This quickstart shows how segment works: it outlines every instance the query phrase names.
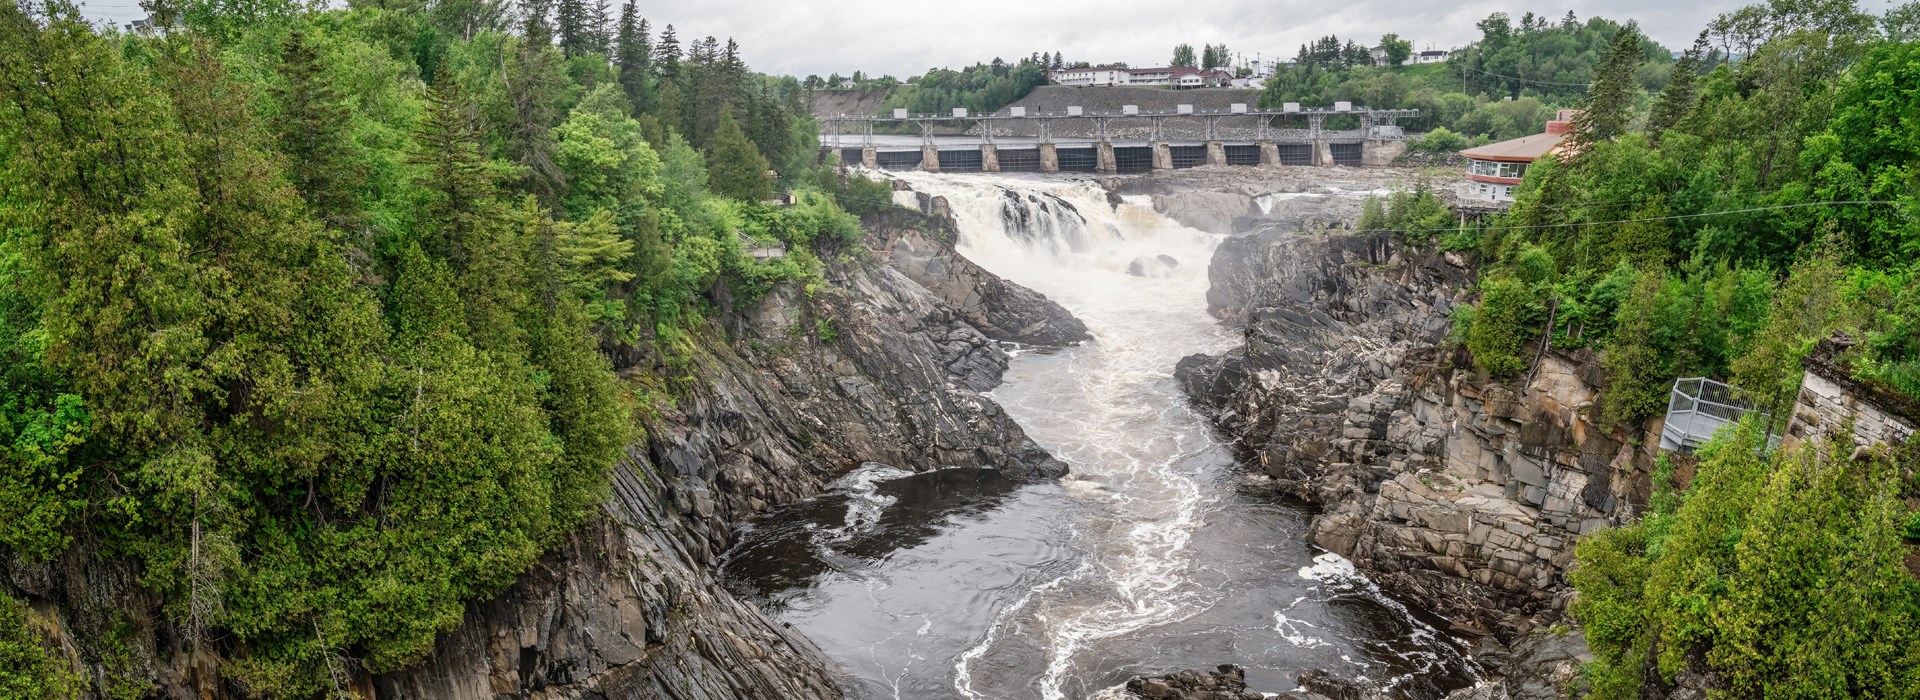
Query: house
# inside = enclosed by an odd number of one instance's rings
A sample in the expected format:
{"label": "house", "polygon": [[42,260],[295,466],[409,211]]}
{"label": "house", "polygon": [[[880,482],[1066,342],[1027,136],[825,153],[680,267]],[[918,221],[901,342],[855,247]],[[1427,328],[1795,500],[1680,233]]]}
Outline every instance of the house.
{"label": "house", "polygon": [[1573,121],[1579,110],[1560,110],[1556,118],[1548,122],[1544,133],[1468,149],[1458,152],[1469,161],[1466,173],[1468,182],[1463,185],[1460,196],[1463,201],[1504,207],[1513,201],[1513,191],[1520,184],[1528,166],[1546,154],[1562,152],[1565,140],[1573,130]]}
{"label": "house", "polygon": [[1417,53],[1409,57],[1402,65],[1411,65],[1446,62],[1451,57],[1451,51],[1447,50],[1425,50]]}

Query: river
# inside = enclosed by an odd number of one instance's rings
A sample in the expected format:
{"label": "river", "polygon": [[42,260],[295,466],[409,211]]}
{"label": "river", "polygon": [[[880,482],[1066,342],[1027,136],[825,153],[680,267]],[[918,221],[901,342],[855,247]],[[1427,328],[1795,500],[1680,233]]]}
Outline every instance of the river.
{"label": "river", "polygon": [[1140,674],[1241,663],[1255,690],[1290,691],[1293,674],[1312,667],[1388,685],[1405,698],[1434,698],[1473,680],[1462,644],[1387,597],[1338,556],[1318,553],[1305,542],[1309,511],[1269,495],[1235,467],[1233,454],[1188,405],[1171,374],[1181,356],[1230,348],[1234,336],[1206,313],[1207,264],[1220,237],[1184,227],[1155,212],[1144,196],[1113,204],[1093,182],[1055,177],[902,173],[914,189],[947,197],[959,222],[959,251],[989,270],[1050,296],[1086,323],[1096,340],[1062,350],[1016,349],[1003,385],[992,394],[1034,439],[1070,465],[1073,473],[1057,483],[1015,484],[988,470],[962,467],[916,474],[867,464],[836,483],[833,493],[761,519],[744,533],[724,565],[729,584],[814,640],[845,666],[852,698],[1008,700],[1086,698]]}

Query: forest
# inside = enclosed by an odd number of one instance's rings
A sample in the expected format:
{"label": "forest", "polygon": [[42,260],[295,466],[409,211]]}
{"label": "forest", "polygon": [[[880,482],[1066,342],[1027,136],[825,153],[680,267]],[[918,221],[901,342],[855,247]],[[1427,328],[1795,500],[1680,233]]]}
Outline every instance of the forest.
{"label": "forest", "polygon": [[[1480,142],[1503,140],[1538,133],[1556,109],[1569,106],[1586,92],[1614,37],[1622,30],[1637,33],[1633,26],[1598,17],[1580,21],[1571,11],[1558,22],[1527,12],[1516,22],[1506,13],[1494,13],[1477,24],[1482,37],[1439,64],[1374,66],[1367,46],[1329,34],[1301,47],[1291,64],[1281,66],[1267,83],[1260,98],[1262,106],[1275,107],[1286,102],[1323,105],[1343,100],[1379,109],[1419,109],[1420,117],[1403,122],[1410,130],[1428,132],[1415,146],[1437,152],[1452,152]],[[1671,60],[1668,50],[1645,38],[1639,46],[1643,59],[1635,76],[1642,88],[1655,92],[1663,86]],[[1386,35],[1380,44],[1391,52],[1410,52],[1412,47],[1396,35]]]}
{"label": "forest", "polygon": [[1771,447],[1793,407],[1807,356],[1821,340],[1843,333],[1853,343],[1837,360],[1854,381],[1891,396],[1920,397],[1920,118],[1920,44],[1914,43],[1913,5],[1877,18],[1848,0],[1812,4],[1777,0],[1724,16],[1703,35],[1702,47],[1724,26],[1744,26],[1737,62],[1715,62],[1699,47],[1671,66],[1659,90],[1648,92],[1644,43],[1628,29],[1617,33],[1577,106],[1584,110],[1566,147],[1528,170],[1510,211],[1467,226],[1419,186],[1368,206],[1361,228],[1401,232],[1444,249],[1476,252],[1482,262],[1477,304],[1455,310],[1455,339],[1488,376],[1519,378],[1542,346],[1598,349],[1608,376],[1599,416],[1623,430],[1664,412],[1673,378],[1703,376],[1728,380],[1757,411],[1682,467],[1663,457],[1645,519],[1583,539],[1571,581],[1579,592],[1572,609],[1597,657],[1583,681],[1596,698],[1662,697],[1684,674],[1714,674],[1729,697],[1915,697],[1920,688],[1920,575],[1904,561],[1920,533],[1920,447],[1857,451],[1845,434],[1782,451]]}
{"label": "forest", "polygon": [[[835,201],[884,207],[885,188],[816,168],[817,128],[800,109],[797,82],[752,73],[732,41],[680,39],[671,25],[656,32],[635,9],[569,0],[549,4],[350,2],[343,7],[194,0],[154,5],[157,32],[123,33],[91,27],[68,0],[0,4],[0,523],[0,552],[32,563],[87,557],[130,561],[160,600],[185,653],[216,650],[226,682],[259,697],[337,695],[344,669],[392,670],[421,658],[472,602],[502,589],[598,509],[620,450],[640,436],[635,415],[690,348],[717,289],[748,302],[777,282],[818,279],[821,260],[860,253],[858,220]],[[22,626],[22,603],[0,593],[0,698],[70,698],[76,681]],[[146,690],[109,639],[97,639],[113,696],[138,697]],[[756,263],[746,246],[784,244],[787,257]],[[780,189],[794,194],[790,207],[768,203]]]}

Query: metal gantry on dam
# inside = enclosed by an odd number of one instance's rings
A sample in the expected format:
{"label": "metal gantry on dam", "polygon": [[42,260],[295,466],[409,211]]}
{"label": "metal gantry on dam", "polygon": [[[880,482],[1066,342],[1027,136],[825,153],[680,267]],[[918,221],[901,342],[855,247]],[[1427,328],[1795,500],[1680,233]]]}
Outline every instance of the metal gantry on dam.
{"label": "metal gantry on dam", "polygon": [[[1232,104],[1227,110],[1200,110],[1184,103],[1171,112],[1144,111],[1131,104],[1114,113],[1071,107],[1062,112],[1032,112],[1018,106],[992,115],[971,115],[962,107],[949,114],[913,114],[898,108],[889,115],[842,115],[823,119],[822,150],[837,155],[843,163],[878,169],[960,172],[1140,172],[1210,165],[1386,165],[1408,149],[1397,119],[1418,116],[1418,110],[1356,108],[1344,102],[1328,107],[1304,108],[1291,102],[1278,109],[1251,109],[1246,104]],[[915,125],[919,135],[876,133],[876,125]],[[1330,116],[1358,124],[1358,128],[1324,129]],[[955,131],[958,135],[938,135],[939,131]]]}

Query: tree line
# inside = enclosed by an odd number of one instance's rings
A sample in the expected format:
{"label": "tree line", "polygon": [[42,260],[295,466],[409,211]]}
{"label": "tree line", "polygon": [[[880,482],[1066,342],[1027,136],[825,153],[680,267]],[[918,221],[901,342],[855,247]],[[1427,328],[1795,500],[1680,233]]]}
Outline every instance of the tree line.
{"label": "tree line", "polygon": [[[1262,106],[1275,107],[1286,102],[1326,105],[1339,100],[1381,109],[1419,109],[1420,116],[1402,125],[1430,133],[1414,147],[1445,154],[1479,143],[1538,134],[1558,108],[1570,106],[1584,94],[1613,39],[1622,30],[1638,33],[1629,25],[1598,17],[1580,21],[1570,12],[1556,23],[1528,12],[1516,22],[1506,13],[1494,13],[1477,24],[1483,36],[1442,63],[1402,66],[1412,52],[1412,44],[1393,33],[1383,36],[1380,43],[1387,65],[1375,65],[1369,47],[1331,34],[1301,46],[1292,63],[1279,67],[1265,85],[1260,99]],[[1639,49],[1644,57],[1636,76],[1644,90],[1659,90],[1672,61],[1666,49],[1643,37]],[[1718,62],[1718,54],[1706,58],[1709,66]]]}

